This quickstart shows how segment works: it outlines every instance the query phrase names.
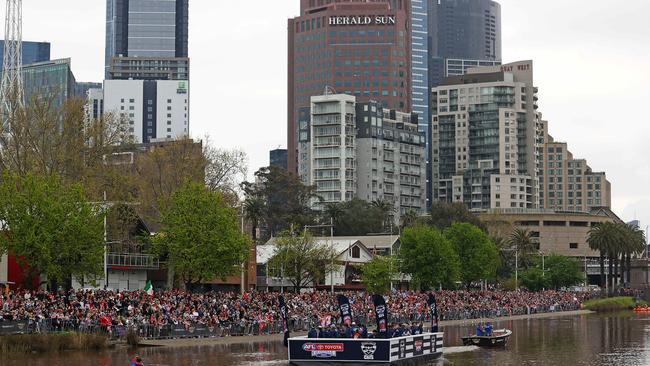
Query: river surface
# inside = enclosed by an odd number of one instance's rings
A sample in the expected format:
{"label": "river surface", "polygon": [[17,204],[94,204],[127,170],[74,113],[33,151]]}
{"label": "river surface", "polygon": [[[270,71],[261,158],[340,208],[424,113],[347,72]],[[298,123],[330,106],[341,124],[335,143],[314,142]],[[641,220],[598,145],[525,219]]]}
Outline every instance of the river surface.
{"label": "river surface", "polygon": [[[514,331],[506,350],[489,350],[461,346],[460,336],[471,332],[473,327],[445,327],[445,354],[440,360],[422,363],[422,366],[477,365],[547,365],[571,366],[584,365],[596,366],[625,365],[650,365],[650,315],[637,315],[631,312],[613,315],[587,315],[497,322],[494,329],[508,328]],[[241,345],[220,345],[185,348],[146,348],[138,351],[148,366],[199,366],[208,365],[231,366],[286,366],[286,351],[279,341]],[[10,358],[0,354],[0,366],[129,366],[129,360],[133,355],[123,351],[114,350],[101,353],[69,353],[43,356],[31,355]]]}

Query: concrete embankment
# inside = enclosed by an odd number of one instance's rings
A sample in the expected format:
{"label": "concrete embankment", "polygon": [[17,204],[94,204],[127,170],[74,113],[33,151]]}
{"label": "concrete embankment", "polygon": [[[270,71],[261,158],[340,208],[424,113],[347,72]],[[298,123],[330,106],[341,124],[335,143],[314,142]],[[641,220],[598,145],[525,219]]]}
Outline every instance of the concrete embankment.
{"label": "concrete embankment", "polygon": [[[176,347],[188,347],[201,346],[222,345],[239,344],[260,343],[281,341],[283,337],[282,333],[272,335],[248,336],[230,337],[210,338],[188,339],[149,340],[139,342],[141,346]],[[584,310],[577,311],[557,312],[536,314],[505,317],[490,319],[483,319],[484,322],[491,322],[493,323],[506,321],[528,319],[534,319],[575,316],[592,314],[592,311]],[[476,324],[477,318],[470,320],[464,320],[442,321],[440,325],[443,327],[448,326],[463,326]],[[305,335],[305,333],[292,333],[292,336],[301,335]]]}

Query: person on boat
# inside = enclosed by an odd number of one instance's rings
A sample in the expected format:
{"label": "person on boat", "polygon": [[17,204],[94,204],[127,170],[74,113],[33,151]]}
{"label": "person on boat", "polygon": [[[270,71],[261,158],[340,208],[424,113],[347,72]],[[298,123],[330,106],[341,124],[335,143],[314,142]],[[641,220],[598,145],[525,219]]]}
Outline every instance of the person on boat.
{"label": "person on boat", "polygon": [[308,334],[308,338],[313,339],[319,338],[318,337],[318,333],[316,329],[312,326],[309,331]]}
{"label": "person on boat", "polygon": [[484,336],[484,330],[482,324],[478,324],[476,330],[476,336],[480,337]]}
{"label": "person on boat", "polygon": [[130,366],[144,366],[144,364],[139,356],[135,356],[131,361],[131,362]]}
{"label": "person on boat", "polygon": [[485,328],[485,334],[486,336],[491,337],[492,335],[493,328],[491,324],[491,323],[488,322]]}
{"label": "person on boat", "polygon": [[362,339],[363,338],[368,338],[368,329],[364,325],[360,325],[359,330]]}
{"label": "person on boat", "polygon": [[322,326],[318,326],[317,333],[317,337],[320,338],[325,338],[324,333]]}

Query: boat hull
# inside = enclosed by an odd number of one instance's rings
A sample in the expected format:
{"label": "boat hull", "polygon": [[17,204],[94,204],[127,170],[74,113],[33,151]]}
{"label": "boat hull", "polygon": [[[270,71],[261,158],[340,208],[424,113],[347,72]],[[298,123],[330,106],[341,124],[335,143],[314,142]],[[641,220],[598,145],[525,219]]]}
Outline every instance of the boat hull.
{"label": "boat hull", "polygon": [[504,347],[506,346],[510,336],[512,332],[508,330],[505,334],[492,336],[489,337],[485,336],[469,336],[461,338],[464,346],[475,346],[489,348],[493,348]]}
{"label": "boat hull", "polygon": [[438,358],[442,355],[443,341],[443,333],[424,333],[426,334],[388,339],[310,339],[305,337],[289,338],[289,361],[291,365],[302,366],[332,366],[337,365],[358,366],[395,365],[415,365],[427,360]]}

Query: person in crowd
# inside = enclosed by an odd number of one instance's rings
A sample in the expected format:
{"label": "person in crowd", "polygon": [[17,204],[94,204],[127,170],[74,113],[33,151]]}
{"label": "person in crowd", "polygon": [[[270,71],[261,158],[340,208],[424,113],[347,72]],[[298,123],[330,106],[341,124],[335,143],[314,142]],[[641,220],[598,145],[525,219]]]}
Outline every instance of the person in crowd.
{"label": "person in crowd", "polygon": [[313,339],[319,338],[318,337],[318,333],[315,327],[313,326],[312,326],[309,331],[308,334],[308,338]]}

